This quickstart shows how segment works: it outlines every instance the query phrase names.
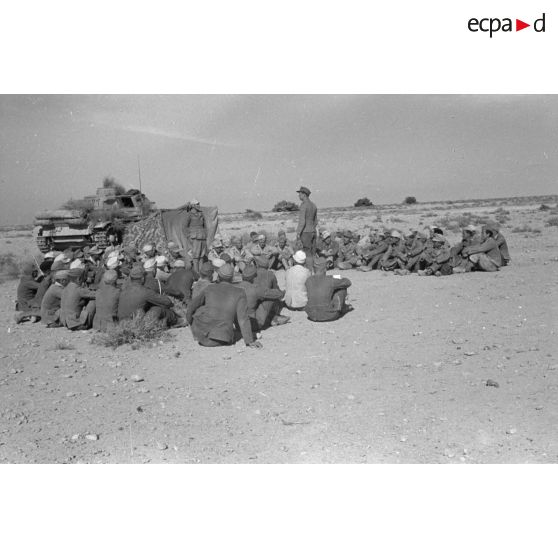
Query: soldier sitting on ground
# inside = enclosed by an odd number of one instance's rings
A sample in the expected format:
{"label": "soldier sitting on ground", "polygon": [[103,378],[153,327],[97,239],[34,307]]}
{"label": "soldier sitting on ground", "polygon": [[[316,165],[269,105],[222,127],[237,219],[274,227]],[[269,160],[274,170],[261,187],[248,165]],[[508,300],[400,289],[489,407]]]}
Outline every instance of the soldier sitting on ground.
{"label": "soldier sitting on ground", "polygon": [[462,240],[451,248],[450,252],[452,257],[451,263],[453,267],[462,269],[466,272],[471,271],[473,265],[466,256],[463,255],[463,250],[468,247],[479,243],[480,241],[476,232],[476,227],[472,225],[469,225],[462,229]]}
{"label": "soldier sitting on ground", "polygon": [[169,297],[155,292],[151,289],[145,287],[144,283],[145,279],[145,274],[142,268],[138,266],[133,268],[130,274],[130,280],[129,284],[123,287],[119,298],[118,309],[118,317],[119,321],[132,318],[136,315],[140,315],[145,322],[150,323],[154,322],[166,327],[181,325],[176,314],[172,309],[172,302]]}
{"label": "soldier sitting on ground", "polygon": [[[491,272],[498,271],[502,263],[502,257],[495,238],[497,232],[492,224],[486,224],[482,229],[481,243],[467,247],[462,250],[462,255],[468,259],[472,265],[471,271],[482,271]],[[454,269],[454,273],[462,273],[466,270],[461,267]]]}
{"label": "soldier sitting on ground", "polygon": [[432,243],[432,247],[425,256],[421,260],[424,264],[424,268],[418,271],[418,275],[425,276],[433,275],[438,276],[445,275],[449,275],[453,273],[451,262],[451,253],[445,239],[442,235],[436,234],[431,239]]}
{"label": "soldier sitting on ground", "polygon": [[118,274],[116,270],[107,270],[104,274],[99,287],[96,293],[96,300],[95,298],[96,307],[92,325],[94,330],[105,332],[111,329],[118,322],[118,305],[120,294],[120,290],[116,285]]}
{"label": "soldier sitting on ground", "polygon": [[427,237],[425,233],[420,231],[417,231],[410,246],[408,250],[407,262],[405,268],[410,272],[417,272],[420,268],[420,262],[422,255],[427,248]]}
{"label": "soldier sitting on ground", "polygon": [[388,250],[383,255],[379,263],[379,268],[385,271],[391,271],[399,269],[404,269],[407,262],[407,258],[404,241],[400,232],[394,229],[390,234],[388,241],[389,245]]}
{"label": "soldier sitting on ground", "polygon": [[316,258],[314,265],[315,274],[307,279],[306,284],[308,300],[305,309],[308,319],[312,321],[320,322],[337,320],[350,310],[352,310],[352,306],[346,304],[347,290],[351,285],[351,281],[346,278],[342,278],[338,276],[330,276],[326,275],[326,261],[322,258]]}
{"label": "soldier sitting on ground", "polygon": [[337,264],[338,268],[344,270],[350,269],[356,266],[359,260],[359,258],[356,252],[356,243],[353,238],[353,233],[349,230],[345,230],[343,233],[343,237],[341,245],[339,246]]}
{"label": "soldier sitting on ground", "polygon": [[333,239],[330,232],[326,230],[323,230],[317,242],[316,251],[318,256],[325,258],[327,263],[327,269],[333,269],[337,264],[337,260],[339,249],[339,244],[337,240]]}
{"label": "soldier sitting on ground", "polygon": [[388,232],[384,230],[377,233],[377,242],[369,249],[363,252],[362,256],[363,264],[358,268],[362,271],[367,272],[378,268],[381,260],[384,255],[388,250],[390,246],[390,243],[387,239]]}
{"label": "soldier sitting on ground", "polygon": [[41,303],[41,320],[48,328],[62,327],[59,321],[60,310],[62,293],[67,283],[68,274],[68,270],[60,270],[53,273],[53,282],[46,291]]}
{"label": "soldier sitting on ground", "polygon": [[198,280],[193,284],[192,289],[192,299],[198,296],[209,285],[213,282],[214,274],[214,268],[211,262],[204,262],[201,266],[199,274],[200,276]]}
{"label": "soldier sitting on ground", "polygon": [[91,328],[93,319],[95,312],[95,305],[96,291],[87,288],[82,286],[84,279],[84,270],[79,268],[73,268],[68,271],[68,282],[62,291],[59,321],[62,325],[73,331],[80,330],[86,330]]}
{"label": "soldier sitting on ground", "polygon": [[275,251],[271,266],[271,270],[288,270],[293,264],[293,258],[294,252],[288,241],[285,231],[279,231],[276,243],[274,247]]}
{"label": "soldier sitting on ground", "polygon": [[24,264],[17,289],[16,313],[14,317],[16,323],[18,324],[28,319],[30,319],[34,316],[30,302],[35,298],[37,292],[41,285],[40,281],[37,280],[37,269],[32,263]]}
{"label": "soldier sitting on ground", "polygon": [[270,261],[265,255],[255,256],[255,261],[257,269],[257,274],[254,282],[257,288],[260,301],[256,310],[256,317],[260,330],[270,326],[275,326],[282,325],[290,321],[289,317],[281,315],[282,302],[285,292],[279,289],[277,279],[274,273],[269,270]]}
{"label": "soldier sitting on ground", "polygon": [[192,299],[192,287],[197,276],[191,266],[187,269],[184,260],[176,259],[173,264],[173,270],[166,282],[164,288],[164,293],[168,295],[173,296],[187,303]]}
{"label": "soldier sitting on ground", "polygon": [[288,269],[286,275],[286,290],[284,298],[285,305],[292,310],[302,310],[305,306],[307,302],[307,297],[306,280],[311,276],[311,272],[305,267],[306,255],[304,251],[300,250],[294,254],[294,259],[295,265]]}
{"label": "soldier sitting on ground", "polygon": [[[231,284],[234,274],[234,267],[229,264],[224,264],[218,270],[218,282],[207,286],[200,295],[193,299],[187,309],[186,320],[190,324],[193,337],[201,346],[214,347],[234,344],[240,333],[248,347],[255,348],[262,348],[261,342],[255,340],[248,315],[247,298],[244,290]],[[235,323],[240,330],[235,330]]]}
{"label": "soldier sitting on ground", "polygon": [[490,221],[486,224],[488,224],[494,232],[494,238],[499,248],[502,260],[502,267],[506,266],[510,263],[511,259],[508,248],[506,240],[500,231],[500,224],[494,221]]}

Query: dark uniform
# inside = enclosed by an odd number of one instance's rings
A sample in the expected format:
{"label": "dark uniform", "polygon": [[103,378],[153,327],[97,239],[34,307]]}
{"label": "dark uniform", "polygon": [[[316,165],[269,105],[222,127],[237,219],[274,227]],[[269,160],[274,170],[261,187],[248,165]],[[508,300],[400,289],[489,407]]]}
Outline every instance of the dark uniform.
{"label": "dark uniform", "polygon": [[61,296],[60,317],[60,323],[70,329],[75,329],[81,326],[87,327],[91,325],[92,320],[95,310],[95,305],[94,300],[96,296],[95,291],[82,287],[71,281],[64,289]]}
{"label": "dark uniform", "polygon": [[96,308],[95,315],[93,319],[93,328],[96,330],[105,332],[111,328],[117,322],[119,297],[120,297],[120,289],[113,284],[102,283],[97,291],[96,300]]}
{"label": "dark uniform", "polygon": [[205,224],[205,220],[203,212],[197,206],[193,206],[188,213],[184,222],[184,231],[190,243],[194,270],[198,272],[203,259],[207,254],[207,234]]}
{"label": "dark uniform", "polygon": [[190,301],[192,296],[192,287],[196,278],[196,275],[193,269],[175,268],[168,278],[164,287],[164,293],[177,298],[186,302]]}
{"label": "dark uniform", "polygon": [[193,299],[187,309],[186,319],[191,326],[193,336],[201,345],[208,346],[229,345],[235,343],[235,331],[234,324],[237,323],[246,345],[252,343],[254,339],[248,313],[247,300],[244,290],[226,282],[221,282],[207,286],[200,295]]}
{"label": "dark uniform", "polygon": [[46,326],[59,322],[59,314],[62,294],[64,287],[56,282],[50,285],[42,299],[40,312],[41,316],[41,320]]}
{"label": "dark uniform", "polygon": [[118,309],[118,320],[131,319],[137,312],[141,315],[147,314],[154,319],[161,320],[167,325],[173,325],[176,321],[176,314],[171,310],[172,302],[167,296],[159,294],[141,284],[132,281],[130,284],[123,288],[119,298]]}
{"label": "dark uniform", "polygon": [[345,301],[347,293],[347,288],[351,286],[351,281],[346,278],[339,279],[323,274],[316,274],[307,279],[306,284],[308,299],[305,309],[309,320],[318,322],[335,320],[342,316],[345,308]]}

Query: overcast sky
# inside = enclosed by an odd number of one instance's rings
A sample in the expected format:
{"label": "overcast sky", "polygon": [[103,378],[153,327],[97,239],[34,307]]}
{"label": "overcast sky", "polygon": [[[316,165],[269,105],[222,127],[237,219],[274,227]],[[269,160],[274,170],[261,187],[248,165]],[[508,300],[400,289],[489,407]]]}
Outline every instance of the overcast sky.
{"label": "overcast sky", "polygon": [[94,193],[108,174],[126,186],[138,187],[138,155],[141,161],[142,189],[159,207],[174,208],[196,196],[204,205],[218,205],[221,211],[268,210],[280,199],[297,201],[296,188],[307,184],[318,207],[351,205],[360,197],[367,196],[375,203],[399,202],[411,194],[420,201],[512,196],[558,193],[558,96],[435,96],[387,95],[259,96],[133,95],[25,96],[1,95],[0,100],[0,138],[1,224],[29,223],[37,210],[57,207],[66,200]]}

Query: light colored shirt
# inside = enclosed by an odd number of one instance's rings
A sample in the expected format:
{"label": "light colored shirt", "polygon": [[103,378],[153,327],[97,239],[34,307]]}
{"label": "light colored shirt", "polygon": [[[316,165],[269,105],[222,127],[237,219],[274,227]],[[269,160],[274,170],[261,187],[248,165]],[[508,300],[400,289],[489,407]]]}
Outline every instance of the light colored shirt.
{"label": "light colored shirt", "polygon": [[287,270],[285,279],[286,283],[286,292],[284,300],[286,304],[292,308],[302,308],[306,306],[307,298],[306,280],[311,276],[311,272],[305,267],[299,264],[297,264]]}

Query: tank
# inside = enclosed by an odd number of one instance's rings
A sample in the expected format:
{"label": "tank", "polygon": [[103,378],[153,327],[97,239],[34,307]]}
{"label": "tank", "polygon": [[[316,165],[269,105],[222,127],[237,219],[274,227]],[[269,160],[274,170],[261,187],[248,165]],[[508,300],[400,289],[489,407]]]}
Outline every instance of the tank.
{"label": "tank", "polygon": [[66,209],[42,210],[35,215],[33,234],[39,249],[44,253],[50,250],[63,250],[69,247],[81,247],[95,244],[101,248],[105,248],[109,244],[109,235],[114,235],[117,243],[122,240],[127,224],[141,220],[156,210],[154,203],[138,190],[131,189],[122,194],[122,189],[114,187],[102,187],[97,189],[96,195],[86,197],[80,200],[72,200],[66,204]]}

